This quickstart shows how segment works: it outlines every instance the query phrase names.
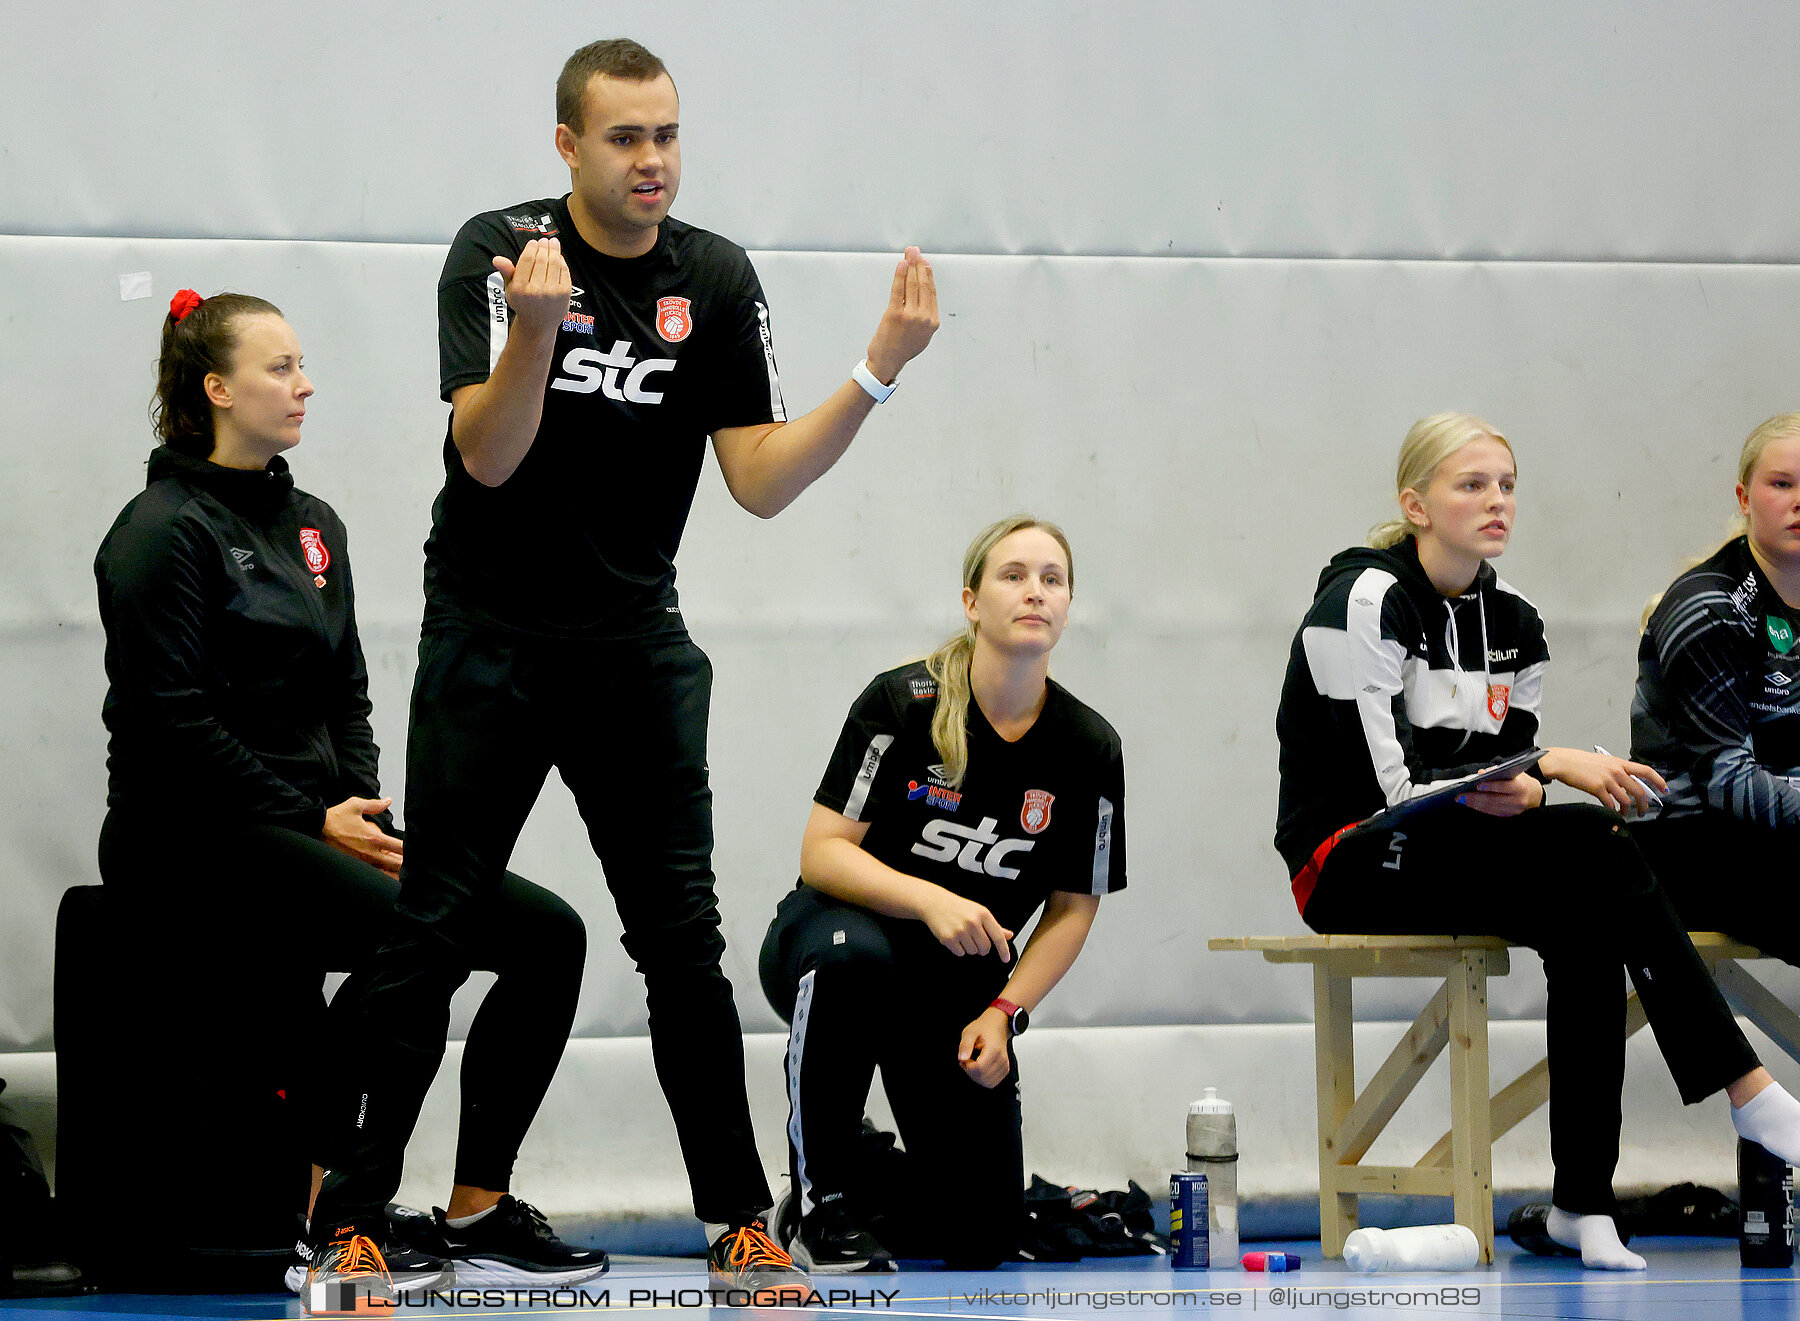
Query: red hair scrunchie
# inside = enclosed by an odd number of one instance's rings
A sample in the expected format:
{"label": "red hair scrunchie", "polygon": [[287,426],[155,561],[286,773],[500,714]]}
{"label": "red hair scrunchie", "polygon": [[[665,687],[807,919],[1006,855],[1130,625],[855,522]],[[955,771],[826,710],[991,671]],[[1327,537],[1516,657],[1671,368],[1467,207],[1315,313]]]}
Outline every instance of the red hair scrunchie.
{"label": "red hair scrunchie", "polygon": [[170,303],[169,314],[178,323],[203,302],[202,296],[192,289],[182,289],[175,294]]}

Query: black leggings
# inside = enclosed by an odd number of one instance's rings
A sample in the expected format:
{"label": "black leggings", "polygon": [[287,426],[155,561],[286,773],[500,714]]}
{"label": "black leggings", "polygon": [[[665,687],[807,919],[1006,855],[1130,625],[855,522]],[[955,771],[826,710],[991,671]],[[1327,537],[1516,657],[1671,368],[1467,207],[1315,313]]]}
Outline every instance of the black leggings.
{"label": "black leggings", "polygon": [[[722,960],[725,947],[713,886],[711,800],[705,754],[712,667],[702,651],[679,630],[643,640],[548,641],[434,626],[422,635],[409,730],[406,817],[410,833],[395,937],[382,950],[358,1004],[357,1036],[378,1046],[385,1066],[333,1113],[334,1160],[319,1201],[333,1218],[375,1214],[399,1185],[405,1147],[443,1050],[451,996],[481,959],[494,887],[553,766],[575,798],[620,916],[623,945],[645,979],[653,1061],[676,1127],[699,1219],[740,1225],[767,1210],[772,1197],[754,1145],[744,1076],[742,1032]],[[531,953],[536,965],[547,968],[566,956],[547,947]]]}
{"label": "black leggings", "polygon": [[999,992],[1008,971],[996,958],[957,960],[934,941],[921,923],[883,917],[802,886],[783,899],[761,949],[761,982],[772,1006],[791,1026],[786,1068],[790,1102],[789,1151],[795,1192],[804,1214],[826,1195],[843,1194],[856,1207],[872,1172],[862,1168],[861,1119],[877,1065],[917,1182],[915,1208],[882,1208],[907,1234],[908,1247],[886,1243],[894,1251],[983,1267],[1012,1256],[1023,1221],[1023,1167],[1016,1044],[1011,1074],[991,1090],[969,1079],[956,1059],[961,1034]]}
{"label": "black leggings", "polygon": [[1632,829],[1640,847],[1688,929],[1722,931],[1792,965],[1800,965],[1800,891],[1790,881],[1800,831],[1788,834],[1766,827],[1749,825],[1720,812],[1705,812],[1672,820],[1654,819]]}
{"label": "black leggings", "polygon": [[1546,1023],[1551,1082],[1550,1123],[1556,1206],[1575,1214],[1613,1214],[1612,1176],[1618,1160],[1624,1061],[1624,971],[1629,972],[1684,1103],[1694,1104],[1757,1066],[1758,1061],[1629,833],[1613,815],[1595,806],[1558,804],[1501,820],[1458,805],[1419,814],[1402,829],[1349,834],[1330,852],[1303,916],[1320,933],[1497,935],[1535,949],[1543,959],[1548,991]]}
{"label": "black leggings", "polygon": [[[100,838],[100,873],[149,948],[166,948],[176,955],[158,967],[198,1019],[171,1030],[169,1049],[194,1055],[181,1066],[199,1079],[216,1069],[219,1041],[238,1043],[250,1054],[244,1071],[286,1092],[299,1114],[302,1139],[315,1163],[330,1164],[319,1109],[346,1084],[379,1071],[382,1062],[345,1022],[377,947],[392,933],[399,882],[313,837],[270,824],[208,829],[202,840],[174,835],[166,818],[141,819],[116,809],[108,814]],[[456,1182],[506,1191],[520,1144],[544,1097],[567,1040],[581,983],[586,937],[581,919],[560,897],[509,872],[486,904],[476,967],[499,974],[469,1028],[463,1059]],[[326,972],[351,972],[328,1012],[322,992]]]}

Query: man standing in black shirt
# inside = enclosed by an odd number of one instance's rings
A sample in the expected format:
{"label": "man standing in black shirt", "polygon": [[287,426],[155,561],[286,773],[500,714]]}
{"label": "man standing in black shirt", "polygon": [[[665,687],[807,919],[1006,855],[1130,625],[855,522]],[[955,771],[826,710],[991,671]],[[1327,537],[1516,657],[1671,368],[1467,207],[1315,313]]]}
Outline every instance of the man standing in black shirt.
{"label": "man standing in black shirt", "polygon": [[[660,61],[635,42],[611,39],[576,51],[558,79],[556,146],[572,174],[567,197],[527,202],[469,220],[453,243],[439,286],[441,389],[453,408],[444,453],[447,476],[427,545],[426,610],[409,737],[402,923],[356,1012],[382,1072],[345,1099],[345,1137],[323,1184],[313,1222],[316,1263],[328,1261],[331,1236],[358,1235],[397,1188],[404,1146],[444,1047],[450,996],[468,975],[467,949],[524,822],[552,766],[573,792],[621,916],[624,944],[646,980],[654,1061],[675,1121],[699,1219],[707,1223],[713,1283],[762,1295],[806,1285],[760,1219],[772,1199],[751,1137],[739,1021],[721,961],[705,751],[711,665],[688,637],[676,603],[674,559],[710,436],[733,499],[762,518],[775,515],[832,465],[939,324],[931,266],[911,247],[896,268],[889,303],[857,370],[816,410],[789,420],[780,392],[763,290],[741,247],[667,216],[680,182],[677,90]],[[555,1272],[570,1254],[531,1207],[506,1194],[511,1171],[459,1165],[454,1199],[439,1221],[453,1258]]]}

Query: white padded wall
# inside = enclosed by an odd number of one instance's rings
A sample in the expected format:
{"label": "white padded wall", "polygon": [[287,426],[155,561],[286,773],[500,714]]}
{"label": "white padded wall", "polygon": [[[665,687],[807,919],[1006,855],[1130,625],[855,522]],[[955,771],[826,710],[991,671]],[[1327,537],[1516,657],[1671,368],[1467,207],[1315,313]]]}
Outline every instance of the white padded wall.
{"label": "white padded wall", "polygon": [[[1127,745],[1132,888],[1106,905],[1092,946],[1044,1017],[1080,1024],[1294,1019],[1308,1012],[1304,979],[1204,952],[1207,935],[1295,928],[1280,866],[1267,843],[1274,796],[1273,711],[1291,631],[1321,562],[1378,516],[1395,440],[1416,413],[1453,401],[1499,420],[1521,452],[1521,531],[1501,567],[1546,613],[1556,656],[1546,713],[1549,738],[1624,747],[1637,611],[1730,509],[1729,450],[1790,366],[1782,323],[1800,290],[1791,268],[945,257],[945,331],[838,468],[778,520],[760,523],[735,508],[710,468],[682,555],[685,614],[718,670],[712,754],[723,900],[747,1024],[775,1025],[755,988],[755,952],[777,896],[790,885],[807,801],[848,703],[873,671],[923,650],[954,625],[956,557],[967,531],[1003,511],[1030,506],[1065,520],[1079,554],[1075,622],[1055,670],[1118,726]],[[148,269],[162,291],[180,282],[268,291],[293,318],[319,389],[295,463],[303,483],[335,503],[350,525],[386,780],[398,791],[419,599],[419,552],[438,475],[444,409],[433,397],[429,305],[439,248],[407,245],[0,238],[0,279],[32,306],[57,298],[66,314],[16,345],[1,393],[21,496],[3,548],[14,571],[0,582],[0,675],[20,701],[5,751],[20,809],[2,824],[12,882],[33,908],[5,974],[16,1045],[41,1043],[48,1028],[48,915],[65,884],[87,878],[103,788],[99,653],[90,568],[93,546],[141,480],[143,401],[159,300],[118,302],[116,273]],[[884,256],[762,254],[790,396],[821,396],[873,316],[889,266]],[[642,1030],[641,987],[612,940],[617,928],[571,801],[553,784],[527,831],[516,865],[575,900],[596,935],[581,1030],[601,1035]],[[1537,984],[1513,979],[1495,997],[1503,1010],[1534,1010]],[[1154,951],[1154,976],[1120,976]],[[85,381],[70,376],[82,361],[109,365]]]}

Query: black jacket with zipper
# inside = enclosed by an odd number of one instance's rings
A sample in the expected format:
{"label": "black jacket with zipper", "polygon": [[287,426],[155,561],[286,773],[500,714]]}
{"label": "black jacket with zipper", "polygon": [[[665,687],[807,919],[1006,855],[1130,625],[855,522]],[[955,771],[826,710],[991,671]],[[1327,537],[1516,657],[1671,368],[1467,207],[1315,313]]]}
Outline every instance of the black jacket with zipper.
{"label": "black jacket with zipper", "polygon": [[94,561],[109,687],[102,714],[109,733],[109,807],[140,813],[194,812],[214,819],[268,823],[319,835],[327,808],[352,796],[378,796],[378,752],[368,720],[367,674],[354,621],[353,592],[344,526],[326,503],[296,488],[284,460],[276,456],[265,470],[236,470],[159,446],[149,459],[147,488],[120,512]]}
{"label": "black jacket with zipper", "polygon": [[1389,549],[1352,548],[1334,557],[1320,576],[1315,599],[1292,645],[1277,721],[1280,750],[1280,798],[1275,842],[1292,875],[1298,873],[1316,848],[1341,827],[1533,746],[1537,735],[1548,652],[1541,620],[1534,606],[1483,563],[1467,593],[1449,599],[1438,592],[1419,563],[1416,542],[1410,537]]}

